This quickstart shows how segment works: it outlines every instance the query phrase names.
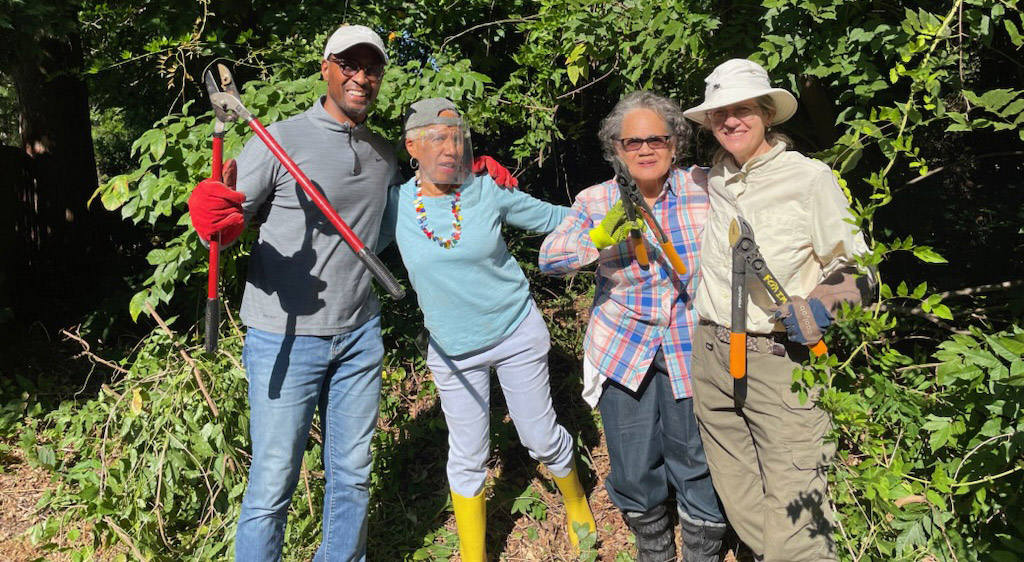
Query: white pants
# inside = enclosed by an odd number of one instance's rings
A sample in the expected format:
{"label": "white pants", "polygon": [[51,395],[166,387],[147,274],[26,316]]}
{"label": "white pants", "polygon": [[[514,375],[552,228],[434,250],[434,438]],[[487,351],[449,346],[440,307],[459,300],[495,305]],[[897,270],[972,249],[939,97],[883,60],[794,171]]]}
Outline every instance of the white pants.
{"label": "white pants", "polygon": [[567,431],[557,423],[550,394],[547,354],[550,349],[549,335],[542,317],[534,304],[528,316],[512,334],[492,347],[463,356],[447,356],[431,342],[427,356],[427,365],[431,369],[440,397],[449,432],[449,450],[447,473],[451,489],[461,496],[474,497],[482,491],[486,478],[486,464],[490,452],[489,425],[490,368],[495,368],[510,414],[522,443],[529,451],[532,458],[544,464],[557,477],[567,476],[573,464],[573,440]]}

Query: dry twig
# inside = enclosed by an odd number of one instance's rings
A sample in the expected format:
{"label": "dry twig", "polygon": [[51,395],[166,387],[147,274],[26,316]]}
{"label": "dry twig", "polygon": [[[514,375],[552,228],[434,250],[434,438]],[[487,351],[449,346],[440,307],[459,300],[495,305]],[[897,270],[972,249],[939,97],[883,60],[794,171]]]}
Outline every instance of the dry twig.
{"label": "dry twig", "polygon": [[87,356],[90,360],[108,367],[119,373],[128,374],[127,370],[92,353],[90,344],[77,333],[72,333],[65,329],[61,329],[61,333],[67,338],[76,341],[82,346],[83,350],[81,354]]}
{"label": "dry twig", "polygon": [[149,561],[148,557],[144,556],[135,544],[130,535],[119,526],[109,517],[104,517],[103,519],[115,532],[123,542],[127,545],[138,560]]}

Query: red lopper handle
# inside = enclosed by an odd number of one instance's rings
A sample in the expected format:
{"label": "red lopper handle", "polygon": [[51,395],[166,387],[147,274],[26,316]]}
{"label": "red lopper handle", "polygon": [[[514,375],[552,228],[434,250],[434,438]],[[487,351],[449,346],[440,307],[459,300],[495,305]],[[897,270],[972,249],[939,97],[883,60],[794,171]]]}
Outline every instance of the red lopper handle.
{"label": "red lopper handle", "polygon": [[[259,121],[254,117],[247,122],[254,132],[295,179],[306,193],[341,235],[346,242],[368,267],[370,271],[387,291],[393,299],[398,300],[404,297],[405,291],[398,282],[365,246],[365,245],[339,215],[325,198]],[[368,256],[373,256],[373,260],[369,260]]]}
{"label": "red lopper handle", "polygon": [[[219,303],[218,292],[220,233],[209,240],[209,257],[208,280],[205,325],[205,348],[207,352],[212,353],[216,352],[218,343],[219,319]],[[213,135],[212,146],[211,179],[220,182],[223,178],[223,139],[224,133],[219,126]]]}

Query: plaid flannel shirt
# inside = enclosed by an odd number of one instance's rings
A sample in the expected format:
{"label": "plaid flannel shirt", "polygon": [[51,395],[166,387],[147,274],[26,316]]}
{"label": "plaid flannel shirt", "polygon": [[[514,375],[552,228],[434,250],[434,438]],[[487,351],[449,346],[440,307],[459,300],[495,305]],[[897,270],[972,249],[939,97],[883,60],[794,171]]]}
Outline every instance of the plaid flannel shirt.
{"label": "plaid flannel shirt", "polygon": [[692,328],[696,325],[697,315],[690,304],[691,277],[696,274],[700,237],[708,212],[707,176],[704,169],[695,167],[689,169],[673,168],[662,192],[652,207],[656,219],[665,231],[688,270],[682,277],[676,274],[649,229],[644,233],[651,264],[646,270],[638,266],[628,241],[597,251],[588,234],[620,198],[618,186],[614,179],[588,188],[577,195],[571,212],[543,243],[539,260],[540,269],[547,274],[568,275],[597,260],[595,297],[584,341],[585,356],[603,375],[634,391],[639,388],[659,347],[664,351],[675,398],[680,399],[692,396],[689,370]]}

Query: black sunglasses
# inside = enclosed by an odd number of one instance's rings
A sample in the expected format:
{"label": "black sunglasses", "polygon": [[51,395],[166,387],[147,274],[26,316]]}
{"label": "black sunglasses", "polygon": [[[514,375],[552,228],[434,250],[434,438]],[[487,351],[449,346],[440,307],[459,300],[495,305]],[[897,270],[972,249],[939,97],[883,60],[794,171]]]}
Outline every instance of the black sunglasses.
{"label": "black sunglasses", "polygon": [[347,59],[340,59],[329,56],[328,60],[333,63],[337,64],[343,75],[350,78],[363,71],[366,77],[372,79],[380,79],[384,72],[384,65],[376,65],[364,66]]}
{"label": "black sunglasses", "polygon": [[655,135],[645,138],[638,138],[634,137],[617,139],[625,151],[637,151],[646,143],[652,149],[662,149],[668,147],[672,135]]}

